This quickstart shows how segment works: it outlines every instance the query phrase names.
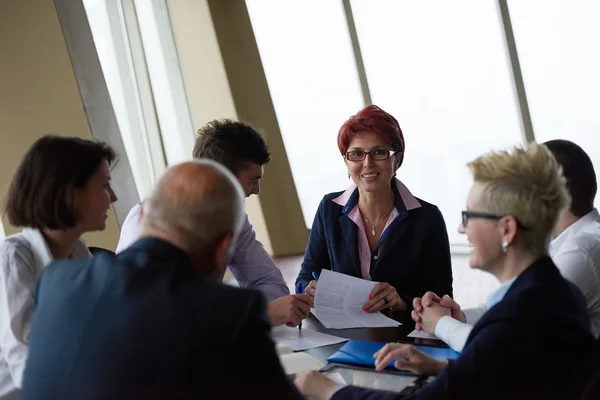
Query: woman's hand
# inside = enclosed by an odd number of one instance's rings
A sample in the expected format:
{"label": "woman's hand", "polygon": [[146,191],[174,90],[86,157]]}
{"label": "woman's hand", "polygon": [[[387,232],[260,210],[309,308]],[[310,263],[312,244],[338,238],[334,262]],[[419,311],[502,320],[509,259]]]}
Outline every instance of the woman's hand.
{"label": "woman's hand", "polygon": [[381,282],[374,286],[369,296],[369,301],[365,304],[363,308],[366,312],[370,312],[372,313],[380,311],[387,308],[404,311],[407,307],[407,304],[398,294],[395,288],[388,283]]}
{"label": "woman's hand", "polygon": [[313,371],[297,374],[294,382],[301,394],[308,399],[315,400],[328,400],[339,385],[319,372]]}
{"label": "woman's hand", "polygon": [[381,371],[394,359],[403,358],[403,360],[396,360],[394,364],[395,368],[401,370],[409,371],[417,375],[437,375],[447,365],[446,361],[437,360],[425,354],[411,345],[393,343],[389,343],[374,354],[376,370]]}
{"label": "woman's hand", "polygon": [[314,308],[314,301],[316,290],[317,281],[315,280],[311,280],[313,281],[310,281],[306,288],[305,287],[304,293],[310,296],[311,302],[310,306]]}
{"label": "woman's hand", "polygon": [[420,325],[422,330],[430,334],[435,334],[435,328],[439,320],[444,316],[450,316],[452,311],[448,308],[441,306],[438,302],[434,302],[429,306],[423,307],[422,312],[417,315],[420,317]]}
{"label": "woman's hand", "polygon": [[412,319],[416,322],[415,329],[418,330],[424,330],[421,324],[421,314],[426,307],[430,307],[434,303],[449,309],[451,317],[461,322],[466,323],[466,317],[459,304],[454,301],[449,295],[445,295],[441,298],[429,290],[422,298],[415,298],[413,301],[413,310],[411,314]]}

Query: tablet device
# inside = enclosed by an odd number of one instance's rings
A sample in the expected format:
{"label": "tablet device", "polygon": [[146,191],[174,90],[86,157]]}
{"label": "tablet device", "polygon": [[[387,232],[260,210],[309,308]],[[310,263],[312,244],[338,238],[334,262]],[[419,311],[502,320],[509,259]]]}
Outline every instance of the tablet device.
{"label": "tablet device", "polygon": [[397,392],[405,394],[410,393],[420,387],[426,381],[426,377],[420,377],[393,371],[376,371],[372,369],[342,364],[330,363],[321,370],[322,373],[337,383],[347,385],[352,385],[366,388]]}

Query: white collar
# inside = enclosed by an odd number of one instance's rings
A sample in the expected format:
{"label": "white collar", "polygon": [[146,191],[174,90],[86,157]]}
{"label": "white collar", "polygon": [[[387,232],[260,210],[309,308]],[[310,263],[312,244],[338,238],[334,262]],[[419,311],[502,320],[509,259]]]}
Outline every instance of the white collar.
{"label": "white collar", "polygon": [[[54,260],[54,258],[40,230],[36,228],[24,228],[22,232],[23,236],[28,240],[33,254],[36,261],[42,268],[46,266]],[[87,259],[92,257],[83,238],[79,238],[73,250],[72,255],[74,259]]]}
{"label": "white collar", "polygon": [[550,243],[550,251],[553,252],[560,248],[562,244],[566,242],[571,235],[575,234],[590,223],[595,222],[600,223],[600,214],[596,208],[594,209],[579,219],[568,227],[562,232],[554,239]]}

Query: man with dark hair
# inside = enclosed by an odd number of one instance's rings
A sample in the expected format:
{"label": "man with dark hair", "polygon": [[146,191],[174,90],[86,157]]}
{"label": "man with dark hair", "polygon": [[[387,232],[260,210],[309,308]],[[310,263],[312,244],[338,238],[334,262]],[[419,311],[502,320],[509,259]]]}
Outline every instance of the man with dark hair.
{"label": "man with dark hair", "polygon": [[583,294],[585,298],[594,333],[597,338],[600,333],[600,215],[594,207],[594,201],[597,190],[597,183],[596,176],[592,162],[587,153],[578,145],[566,140],[552,140],[544,143],[560,164],[567,182],[567,187],[572,199],[570,207],[561,215],[553,235],[553,239],[550,244],[550,255],[564,277],[576,284]]}
{"label": "man with dark hair", "polygon": [[207,158],[219,162],[234,173],[242,186],[247,197],[253,194],[258,195],[260,191],[260,180],[263,175],[263,166],[270,161],[270,153],[262,136],[250,124],[224,119],[211,121],[199,129],[193,152],[193,158]]}
{"label": "man with dark hair", "polygon": [[[303,319],[307,317],[310,311],[310,297],[304,294],[298,295],[291,295],[279,269],[258,240],[247,215],[244,215],[242,229],[234,247],[234,253],[228,266],[237,281],[243,286],[261,290],[268,302],[268,313],[273,326],[285,324],[289,326],[298,326]],[[223,165],[233,173],[242,187],[246,197],[260,194],[260,181],[263,175],[263,165],[270,161],[270,152],[261,134],[249,124],[225,119],[211,121],[199,129],[192,156],[197,159],[210,159]],[[122,227],[117,253],[125,249],[139,237],[139,224],[143,211],[142,204],[138,204],[131,210]],[[225,273],[225,265],[212,276],[221,281]]]}

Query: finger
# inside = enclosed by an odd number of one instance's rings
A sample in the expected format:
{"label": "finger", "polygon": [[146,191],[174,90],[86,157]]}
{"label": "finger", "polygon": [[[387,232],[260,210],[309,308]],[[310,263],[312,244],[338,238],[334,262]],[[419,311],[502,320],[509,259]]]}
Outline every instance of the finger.
{"label": "finger", "polygon": [[416,365],[412,362],[404,360],[396,360],[394,364],[394,367],[399,370],[407,371],[411,372],[416,375],[420,375],[420,373]]}
{"label": "finger", "polygon": [[434,301],[436,302],[440,302],[441,299],[433,292],[429,291],[425,293],[422,300],[422,304],[426,306],[430,306]]}
{"label": "finger", "polygon": [[399,346],[401,346],[397,343],[388,343],[385,345],[372,356],[375,358],[379,358],[392,351]]}
{"label": "finger", "polygon": [[298,324],[307,317],[305,315],[300,309],[296,308],[293,310],[293,314],[296,319],[298,322]]}
{"label": "finger", "polygon": [[422,299],[418,297],[417,297],[413,299],[413,309],[417,310],[417,312],[421,312],[422,311],[422,307],[421,303]]}
{"label": "finger", "polygon": [[417,323],[415,326],[415,329],[418,331],[423,331],[423,327],[422,327],[421,323]]}
{"label": "finger", "polygon": [[391,299],[388,297],[386,297],[386,303],[385,307],[387,307],[391,309],[397,309],[400,304],[400,300],[399,296],[396,295],[396,293],[392,293],[391,298]]}
{"label": "finger", "polygon": [[382,348],[379,353],[376,360],[376,364],[381,363],[387,358],[389,358],[388,363],[392,360],[391,359],[404,357],[404,353],[408,350],[406,348],[412,346],[402,344],[394,343],[390,343]]}
{"label": "finger", "polygon": [[456,304],[456,303],[450,296],[446,295],[444,295],[441,300],[440,303],[442,305],[446,307],[450,307]]}
{"label": "finger", "polygon": [[288,320],[286,323],[287,326],[293,327],[297,327],[300,323],[302,320],[303,319],[299,317],[294,314],[292,314],[288,316]]}
{"label": "finger", "polygon": [[307,304],[303,302],[299,302],[295,304],[294,305],[294,309],[295,309],[297,313],[296,314],[299,312],[302,317],[302,319],[306,318],[310,312],[310,304]]}
{"label": "finger", "polygon": [[379,282],[381,283],[378,283],[374,286],[369,295],[369,299],[373,299],[376,296],[390,284]]}
{"label": "finger", "polygon": [[310,295],[306,294],[296,294],[298,295],[294,295],[294,299],[296,302],[297,303],[301,303],[305,305],[309,305],[310,304],[312,300]]}
{"label": "finger", "polygon": [[417,323],[421,322],[421,318],[418,313],[414,310],[412,311],[411,312],[411,318]]}
{"label": "finger", "polygon": [[365,306],[370,309],[372,309],[373,305],[377,303],[387,297],[391,294],[395,292],[395,288],[392,288],[394,287],[388,285],[387,287],[386,287],[366,303]]}
{"label": "finger", "polygon": [[386,368],[388,364],[389,364],[395,359],[404,357],[403,353],[404,351],[401,347],[389,352],[384,356],[377,359],[375,364],[376,368],[376,370],[380,371]]}
{"label": "finger", "polygon": [[370,313],[374,313],[379,311],[387,307],[386,304],[386,303],[383,299],[371,306],[370,308],[366,308],[366,311]]}

